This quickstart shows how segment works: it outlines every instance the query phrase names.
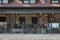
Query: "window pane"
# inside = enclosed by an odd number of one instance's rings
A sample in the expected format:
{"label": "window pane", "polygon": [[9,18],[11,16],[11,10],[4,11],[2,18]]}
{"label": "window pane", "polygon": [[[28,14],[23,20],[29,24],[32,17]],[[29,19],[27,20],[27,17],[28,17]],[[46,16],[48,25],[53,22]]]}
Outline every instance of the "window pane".
{"label": "window pane", "polygon": [[2,0],[0,0],[0,3],[2,3]]}
{"label": "window pane", "polygon": [[22,28],[23,25],[25,25],[25,17],[19,17],[19,28]]}
{"label": "window pane", "polygon": [[32,24],[38,24],[38,18],[36,17],[32,17]]}
{"label": "window pane", "polygon": [[8,0],[3,0],[3,3],[8,3]]}
{"label": "window pane", "polygon": [[58,3],[58,0],[53,0],[50,2],[54,3]]}
{"label": "window pane", "polygon": [[25,24],[25,17],[19,17],[19,20],[20,24]]}
{"label": "window pane", "polygon": [[[52,28],[59,28],[59,23],[52,23]],[[49,23],[49,27],[51,27],[51,23]]]}
{"label": "window pane", "polygon": [[30,0],[30,3],[36,3],[36,0]]}
{"label": "window pane", "polygon": [[0,17],[0,22],[6,22],[6,17]]}
{"label": "window pane", "polygon": [[57,0],[51,0],[54,1],[59,1]]}
{"label": "window pane", "polygon": [[24,0],[23,3],[29,3],[29,0]]}

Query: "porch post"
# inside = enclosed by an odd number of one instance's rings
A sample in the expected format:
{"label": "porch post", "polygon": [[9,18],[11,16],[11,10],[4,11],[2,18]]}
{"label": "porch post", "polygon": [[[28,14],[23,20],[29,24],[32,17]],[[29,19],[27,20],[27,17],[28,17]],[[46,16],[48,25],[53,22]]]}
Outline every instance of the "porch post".
{"label": "porch post", "polygon": [[7,27],[7,31],[10,32],[11,28],[11,21],[10,14],[8,14],[8,22]]}
{"label": "porch post", "polygon": [[16,24],[16,17],[20,15],[18,14],[14,14],[14,27],[18,26]]}
{"label": "porch post", "polygon": [[40,33],[42,33],[42,28],[41,30],[42,24],[42,13],[40,13]]}
{"label": "porch post", "polygon": [[14,27],[16,27],[16,14],[13,15],[15,15],[14,20]]}
{"label": "porch post", "polygon": [[53,18],[54,12],[53,14],[53,9],[52,9],[51,20],[51,31],[52,33],[52,28]]}
{"label": "porch post", "polygon": [[[52,32],[52,17],[51,17],[51,32]],[[51,15],[52,16],[52,15]]]}
{"label": "porch post", "polygon": [[37,33],[41,33],[41,29],[42,19],[42,13],[38,13],[40,14],[36,14],[38,18],[38,23],[40,26],[38,29]]}
{"label": "porch post", "polygon": [[11,22],[10,13],[8,19],[8,25],[9,23],[11,27]]}

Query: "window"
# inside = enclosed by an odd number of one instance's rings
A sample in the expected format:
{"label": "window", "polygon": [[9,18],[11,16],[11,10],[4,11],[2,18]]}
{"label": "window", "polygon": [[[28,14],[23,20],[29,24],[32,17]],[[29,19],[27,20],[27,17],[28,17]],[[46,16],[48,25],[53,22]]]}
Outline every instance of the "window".
{"label": "window", "polygon": [[25,17],[19,17],[19,20],[20,24],[25,24]]}
{"label": "window", "polygon": [[19,17],[19,28],[22,28],[23,25],[25,25],[25,17]]}
{"label": "window", "polygon": [[0,22],[6,22],[6,17],[0,17]]}
{"label": "window", "polygon": [[36,17],[32,17],[32,24],[38,24],[38,18]]}
{"label": "window", "polygon": [[2,0],[0,0],[0,3],[2,3]]}
{"label": "window", "polygon": [[3,3],[8,3],[8,0],[3,0]]}
{"label": "window", "polygon": [[0,0],[0,3],[8,3],[8,0]]}
{"label": "window", "polygon": [[[49,27],[53,26],[51,27],[53,28],[59,28],[59,23],[49,23]],[[52,25],[51,26],[51,24],[52,24]]]}
{"label": "window", "polygon": [[24,3],[29,3],[29,0],[24,0]]}
{"label": "window", "polygon": [[35,3],[37,1],[33,0],[30,0],[30,3]]}
{"label": "window", "polygon": [[23,0],[23,3],[36,3],[36,0]]}
{"label": "window", "polygon": [[51,3],[56,4],[54,3],[59,3],[59,1],[57,0],[51,0]]}

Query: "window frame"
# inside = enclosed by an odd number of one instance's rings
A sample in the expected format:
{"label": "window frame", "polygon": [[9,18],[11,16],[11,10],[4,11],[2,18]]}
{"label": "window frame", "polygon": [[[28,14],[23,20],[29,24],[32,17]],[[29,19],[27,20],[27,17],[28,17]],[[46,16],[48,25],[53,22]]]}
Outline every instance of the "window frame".
{"label": "window frame", "polygon": [[3,3],[3,0],[0,0],[2,2],[0,4]]}
{"label": "window frame", "polygon": [[0,4],[4,4],[8,4],[9,2],[9,0],[8,1],[7,3],[6,2],[4,3],[3,1],[5,0],[0,0],[1,2]]}
{"label": "window frame", "polygon": [[[50,3],[52,4],[59,4],[59,0],[51,0]],[[58,1],[58,3],[57,2],[55,3],[51,2],[53,1]]]}
{"label": "window frame", "polygon": [[[24,5],[25,4],[29,4],[29,0],[23,0]],[[28,1],[28,3],[24,3],[24,1]]]}
{"label": "window frame", "polygon": [[31,0],[27,0],[29,1],[29,3],[24,3],[24,0],[22,0],[23,5],[24,4],[36,4],[37,2],[37,0],[35,0],[35,3],[30,3],[30,1]]}
{"label": "window frame", "polygon": [[6,1],[8,2],[4,2],[5,1],[3,0],[3,5],[4,4],[8,4],[9,2],[9,0],[5,0]]}
{"label": "window frame", "polygon": [[29,0],[30,2],[30,4],[36,4],[36,0],[35,1],[35,3],[31,3],[31,0]]}
{"label": "window frame", "polygon": [[38,24],[38,17],[32,17],[31,19],[31,23],[34,24]]}
{"label": "window frame", "polygon": [[4,16],[0,16],[0,20],[1,18],[0,22],[6,22],[6,17]]}

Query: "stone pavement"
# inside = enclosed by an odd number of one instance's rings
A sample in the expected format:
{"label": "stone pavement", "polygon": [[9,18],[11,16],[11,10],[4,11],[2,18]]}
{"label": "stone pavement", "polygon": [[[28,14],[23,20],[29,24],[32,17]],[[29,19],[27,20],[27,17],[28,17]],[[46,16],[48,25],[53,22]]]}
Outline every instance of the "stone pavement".
{"label": "stone pavement", "polygon": [[60,40],[60,34],[0,34],[0,40]]}

